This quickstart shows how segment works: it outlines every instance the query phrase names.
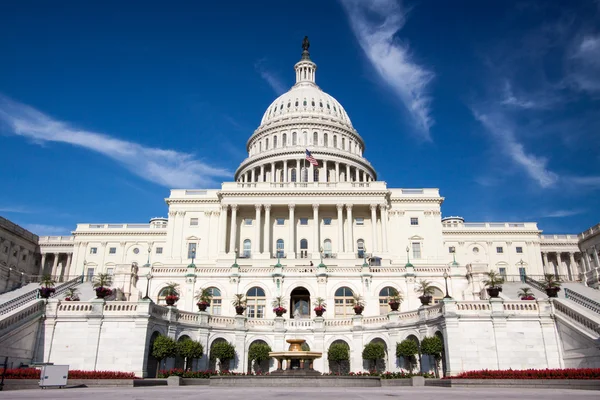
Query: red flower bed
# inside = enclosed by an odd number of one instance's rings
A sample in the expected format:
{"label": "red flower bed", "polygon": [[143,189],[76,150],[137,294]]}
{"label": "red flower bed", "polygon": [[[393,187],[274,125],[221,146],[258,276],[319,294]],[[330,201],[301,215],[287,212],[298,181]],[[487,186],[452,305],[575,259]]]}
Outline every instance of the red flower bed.
{"label": "red flower bed", "polygon": [[456,376],[444,378],[459,379],[582,379],[586,380],[593,379],[600,379],[600,368],[585,368],[581,369],[551,369],[537,370],[533,369],[523,370],[490,370],[470,371],[464,372]]}
{"label": "red flower bed", "polygon": [[179,376],[185,378],[207,379],[213,376],[265,376],[269,375],[269,372],[260,372],[254,373],[250,372],[244,373],[240,373],[228,371],[205,370],[201,371],[186,371],[182,369],[172,369],[168,370],[160,370],[158,374],[158,378],[166,378],[170,376]]}
{"label": "red flower bed", "polygon": [[[110,371],[93,371],[71,370],[70,369],[68,377],[70,379],[136,379],[135,374],[130,372]],[[5,379],[40,379],[40,369],[34,368],[16,368],[14,369],[6,369]],[[0,373],[3,371],[0,368]]]}

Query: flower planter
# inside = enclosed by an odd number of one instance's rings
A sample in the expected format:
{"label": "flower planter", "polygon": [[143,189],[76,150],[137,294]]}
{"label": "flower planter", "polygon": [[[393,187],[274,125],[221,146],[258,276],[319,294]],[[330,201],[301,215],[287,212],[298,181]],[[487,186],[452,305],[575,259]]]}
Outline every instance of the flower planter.
{"label": "flower planter", "polygon": [[486,290],[490,298],[495,298],[499,297],[499,293],[502,291],[501,287],[488,287]]}
{"label": "flower planter", "polygon": [[558,292],[562,289],[559,287],[554,287],[550,288],[547,288],[545,289],[546,293],[549,298],[554,298],[558,297]]}
{"label": "flower planter", "polygon": [[200,312],[205,312],[209,305],[209,303],[203,302],[199,302],[198,301],[197,306]]}
{"label": "flower planter", "polygon": [[109,296],[112,295],[112,290],[108,288],[103,287],[99,287],[95,289],[96,295],[98,299],[104,299],[104,298]]}
{"label": "flower planter", "polygon": [[356,315],[362,315],[362,313],[364,309],[364,307],[360,306],[357,306],[353,307],[353,308]]}
{"label": "flower planter", "polygon": [[238,315],[243,315],[244,311],[245,311],[245,307],[241,306],[236,306],[235,308],[237,316]]}
{"label": "flower planter", "polygon": [[48,298],[55,293],[55,288],[43,287],[38,289],[39,291],[39,296],[42,298],[46,299]]}
{"label": "flower planter", "polygon": [[277,317],[282,317],[282,316],[284,312],[282,311],[277,311],[275,312]]}
{"label": "flower planter", "polygon": [[535,300],[535,297],[533,296],[524,296],[526,297],[521,297],[521,300]]}
{"label": "flower planter", "polygon": [[77,297],[71,298],[72,297],[67,297],[63,300],[68,301],[79,301],[81,300]]}
{"label": "flower planter", "polygon": [[398,311],[400,304],[399,302],[390,302],[388,303],[391,309],[391,311]]}
{"label": "flower planter", "polygon": [[419,296],[419,298],[421,302],[422,305],[425,306],[429,305],[432,300],[432,296],[428,296],[430,295],[426,296]]}
{"label": "flower planter", "polygon": [[169,306],[174,306],[175,304],[179,299],[179,297],[174,295],[169,295],[165,297],[166,304]]}
{"label": "flower planter", "polygon": [[325,309],[323,308],[315,308],[314,311],[317,317],[322,317],[322,316],[325,311]]}

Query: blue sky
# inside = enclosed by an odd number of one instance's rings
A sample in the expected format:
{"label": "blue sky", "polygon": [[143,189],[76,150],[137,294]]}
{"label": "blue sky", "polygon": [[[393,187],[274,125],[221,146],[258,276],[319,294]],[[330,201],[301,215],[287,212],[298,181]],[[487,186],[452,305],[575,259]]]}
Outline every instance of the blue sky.
{"label": "blue sky", "polygon": [[559,1],[361,1],[357,0],[288,2],[276,1],[163,2],[139,1],[17,1],[0,2],[0,147],[2,156],[0,214],[39,234],[68,234],[78,222],[145,222],[152,216],[166,216],[169,188],[212,188],[232,179],[233,172],[246,155],[244,146],[271,101],[294,84],[293,64],[299,60],[303,35],[311,39],[311,56],[318,66],[317,84],[340,101],[366,142],[366,156],[390,187],[438,187],[445,198],[442,215],[462,215],[467,221],[537,221],[545,233],[577,233],[600,221],[600,2],[595,0]]}

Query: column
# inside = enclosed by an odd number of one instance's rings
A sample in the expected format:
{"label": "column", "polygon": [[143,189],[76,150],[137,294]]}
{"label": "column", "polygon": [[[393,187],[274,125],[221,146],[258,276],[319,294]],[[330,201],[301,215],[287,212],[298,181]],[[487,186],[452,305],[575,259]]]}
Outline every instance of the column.
{"label": "column", "polygon": [[221,254],[225,254],[227,250],[226,247],[226,227],[227,223],[228,205],[221,205],[221,209],[219,217],[219,229],[218,252]]}
{"label": "column", "polygon": [[261,211],[262,205],[258,204],[255,207],[256,214],[255,215],[255,239],[253,243],[252,250],[253,257],[255,255],[261,254],[260,253],[260,242],[261,236],[260,238],[261,224]]}
{"label": "column", "polygon": [[346,164],[346,182],[351,182],[350,171],[350,165],[348,164]]}
{"label": "column", "polygon": [[270,180],[272,183],[276,182],[275,177],[275,163],[273,162],[271,162],[271,175]]}
{"label": "column", "polygon": [[549,273],[548,268],[548,257],[547,252],[542,252],[543,262],[543,269],[544,273]]}
{"label": "column", "polygon": [[387,254],[388,249],[388,245],[387,241],[388,237],[387,221],[388,217],[388,213],[387,204],[382,204],[378,207],[380,207],[381,218],[382,224],[382,251]]}
{"label": "column", "polygon": [[231,206],[232,213],[231,214],[230,237],[230,244],[229,253],[233,253],[237,247],[237,205],[233,204]]}
{"label": "column", "polygon": [[600,262],[598,256],[598,250],[595,244],[592,248],[593,250],[593,256],[595,264],[595,268],[597,269],[600,268]]}
{"label": "column", "polygon": [[343,204],[338,204],[336,205],[337,209],[337,218],[338,230],[337,249],[338,257],[344,252],[343,239]]}
{"label": "column", "polygon": [[371,249],[373,254],[378,250],[377,235],[377,231],[376,227],[377,223],[377,206],[376,204],[372,204],[370,205],[371,215],[372,237]]}
{"label": "column", "polygon": [[361,182],[366,182],[366,180],[365,175],[366,175],[365,171],[361,171]]}
{"label": "column", "polygon": [[289,251],[287,253],[287,258],[295,258],[295,246],[296,242],[295,237],[295,226],[296,228],[295,219],[295,214],[294,212],[295,208],[295,204],[288,204],[289,212],[289,242],[288,247]]}
{"label": "column", "polygon": [[254,183],[256,182],[256,177],[255,168],[252,168],[251,173],[251,182]]}
{"label": "column", "polygon": [[323,160],[323,165],[322,169],[324,172],[324,173],[322,181],[324,182],[328,182],[327,160]]}
{"label": "column", "polygon": [[335,164],[335,176],[336,182],[340,182],[340,175],[339,166],[339,162],[336,161]]}
{"label": "column", "polygon": [[320,252],[319,229],[320,222],[319,221],[319,204],[313,204],[313,223],[314,227],[313,234],[313,245],[312,258],[317,258]]}
{"label": "column", "polygon": [[265,169],[264,164],[260,166],[260,176],[258,180],[258,182],[264,182],[265,180]]}
{"label": "column", "polygon": [[39,274],[40,276],[44,274],[44,268],[46,260],[46,253],[43,253],[41,258],[41,262],[39,270]]}
{"label": "column", "polygon": [[353,230],[354,222],[352,214],[352,209],[353,205],[351,204],[346,204],[347,218],[347,223],[348,229],[347,238],[348,238],[346,250],[348,252],[354,253],[355,252],[354,247]]}
{"label": "column", "polygon": [[296,175],[296,181],[298,182],[302,182],[303,180],[302,176],[301,161],[300,159],[297,160]]}
{"label": "column", "polygon": [[355,182],[359,182],[360,181],[359,176],[360,171],[359,168],[355,168]]}
{"label": "column", "polygon": [[73,253],[68,253],[68,256],[65,269],[65,276],[67,277],[66,280],[70,279],[71,271],[72,257]]}
{"label": "column", "polygon": [[265,211],[265,221],[264,234],[263,253],[267,254],[269,258],[271,257],[271,253],[270,232],[271,227],[270,216],[270,211],[271,205],[264,205]]}
{"label": "column", "polygon": [[309,163],[308,180],[306,181],[310,182],[314,182],[314,167],[312,163]]}
{"label": "column", "polygon": [[288,173],[287,160],[284,160],[283,165],[283,182],[289,182],[288,175]]}
{"label": "column", "polygon": [[57,274],[57,270],[59,255],[59,253],[54,253],[54,257],[52,269],[51,271],[51,275],[54,276]]}
{"label": "column", "polygon": [[571,273],[571,279],[576,281],[579,276],[579,271],[575,262],[574,258],[574,254],[573,252],[569,252],[569,269]]}

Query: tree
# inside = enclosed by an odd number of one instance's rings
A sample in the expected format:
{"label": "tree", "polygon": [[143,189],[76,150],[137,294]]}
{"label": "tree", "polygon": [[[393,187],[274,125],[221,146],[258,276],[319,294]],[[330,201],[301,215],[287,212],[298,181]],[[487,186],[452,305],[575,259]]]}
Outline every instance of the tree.
{"label": "tree", "polygon": [[362,355],[363,359],[367,360],[372,364],[370,370],[376,369],[377,361],[385,359],[385,348],[383,344],[375,342],[371,342],[364,346]]}
{"label": "tree", "polygon": [[421,296],[432,296],[435,292],[435,287],[433,286],[432,285],[430,281],[424,280],[420,280],[417,285],[415,289],[416,293],[421,293]]}
{"label": "tree", "polygon": [[254,361],[258,371],[261,371],[261,363],[270,359],[269,353],[272,351],[271,347],[265,343],[258,343],[254,342],[256,343],[251,344],[248,351],[248,358],[250,361]]}
{"label": "tree", "polygon": [[56,282],[52,277],[50,274],[44,274],[40,280],[40,286],[47,288],[51,288],[55,286]]}
{"label": "tree", "polygon": [[484,279],[483,283],[486,287],[495,288],[501,287],[501,286],[504,282],[504,280],[501,275],[497,272],[493,270],[488,271],[485,275],[489,278],[485,280]]}
{"label": "tree", "polygon": [[435,362],[435,369],[434,371],[437,378],[439,378],[439,362],[442,358],[442,354],[444,351],[444,346],[442,341],[439,336],[434,336],[430,337],[425,337],[421,342],[421,350],[422,354],[428,355],[429,357],[433,357]]}
{"label": "tree", "polygon": [[96,288],[107,288],[111,286],[112,282],[112,275],[111,275],[107,273],[101,273],[99,274],[93,278],[93,287]]}
{"label": "tree", "polygon": [[152,348],[152,356],[157,359],[159,363],[167,358],[175,357],[177,354],[177,344],[174,339],[163,335],[159,335],[154,341]]}
{"label": "tree", "polygon": [[217,341],[211,346],[210,359],[213,360],[219,360],[221,370],[223,370],[223,366],[226,366],[226,370],[229,370],[229,361],[235,358],[235,347],[233,344],[223,341]]}
{"label": "tree", "polygon": [[341,367],[343,362],[349,361],[349,346],[345,343],[340,342],[331,344],[328,350],[328,360],[336,363],[338,367],[338,373],[341,374]]}
{"label": "tree", "polygon": [[418,343],[411,339],[406,339],[396,345],[396,355],[398,358],[403,357],[408,365],[408,370],[412,373],[414,366],[416,363],[416,356],[419,351]]}
{"label": "tree", "polygon": [[177,353],[180,357],[184,358],[184,370],[187,370],[188,366],[188,362],[202,357],[204,350],[202,344],[196,341],[187,338],[178,342],[177,343]]}

